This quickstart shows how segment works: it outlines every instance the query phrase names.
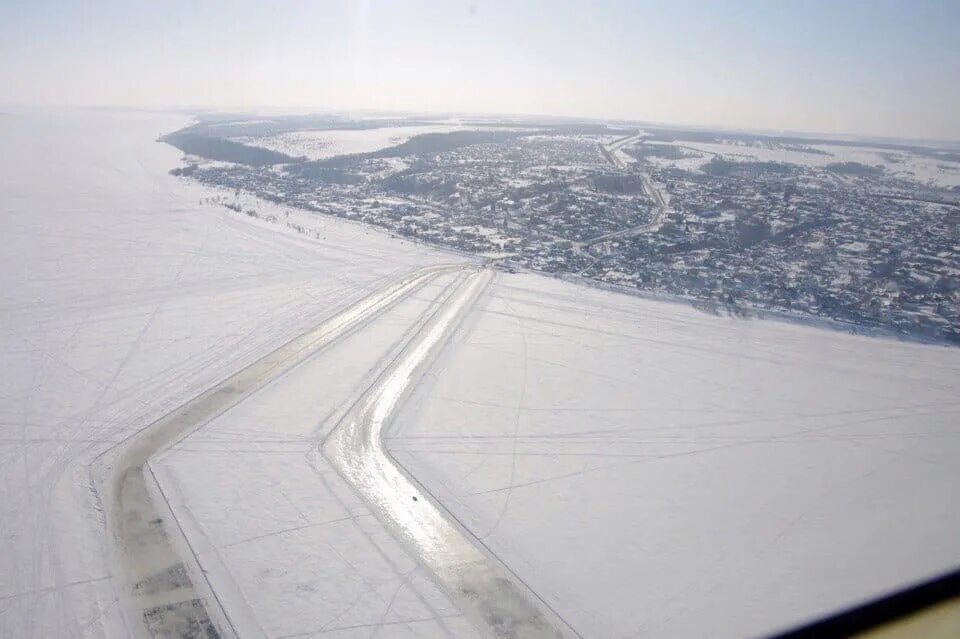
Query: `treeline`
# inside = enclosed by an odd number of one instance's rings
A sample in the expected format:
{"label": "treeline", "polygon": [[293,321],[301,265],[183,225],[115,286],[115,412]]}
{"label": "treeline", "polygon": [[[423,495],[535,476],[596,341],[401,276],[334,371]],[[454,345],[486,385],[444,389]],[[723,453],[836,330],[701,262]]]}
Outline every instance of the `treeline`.
{"label": "treeline", "polygon": [[877,176],[884,173],[883,167],[877,166],[871,166],[856,162],[848,161],[827,164],[824,168],[830,172],[843,175],[866,176]]}
{"label": "treeline", "polygon": [[727,160],[719,156],[715,156],[702,167],[703,172],[717,177],[734,176],[753,176],[763,173],[770,173],[778,175],[789,175],[797,172],[797,167],[786,163],[766,161],[748,161],[740,162]]}
{"label": "treeline", "polygon": [[624,194],[628,194],[643,193],[645,189],[642,179],[638,176],[633,174],[624,175],[618,174],[597,174],[590,177],[589,180],[594,190],[611,193]]}
{"label": "treeline", "polygon": [[174,133],[161,138],[161,140],[188,154],[211,160],[230,162],[254,167],[301,162],[306,161],[305,157],[292,157],[286,154],[258,147],[250,146],[229,140],[188,133]]}
{"label": "treeline", "polygon": [[635,146],[624,148],[625,152],[637,159],[642,160],[649,157],[654,157],[672,160],[678,160],[690,158],[701,158],[702,154],[693,153],[676,146],[665,144],[641,144]]}
{"label": "treeline", "polygon": [[888,151],[904,152],[941,161],[952,162],[960,162],[960,152],[953,146],[946,147],[926,146],[899,141],[885,141],[858,139],[837,139],[829,138],[754,134],[733,132],[694,130],[661,128],[646,128],[648,141],[674,142],[711,143],[719,144],[734,143],[750,145],[759,144],[764,145],[775,144],[787,150],[795,150],[807,153],[828,153],[821,150],[812,148],[812,145],[827,145],[837,147],[846,147],[867,148],[879,151]]}
{"label": "treeline", "polygon": [[335,115],[294,115],[269,118],[255,118],[238,114],[225,114],[217,117],[206,117],[199,122],[184,128],[179,132],[221,138],[273,136],[285,133],[308,130],[357,130],[387,127],[418,126],[435,122],[429,119],[363,120],[351,120]]}
{"label": "treeline", "polygon": [[363,160],[398,157],[423,154],[438,153],[476,144],[502,142],[519,137],[524,134],[511,131],[484,131],[455,131],[447,133],[427,133],[416,136],[400,144],[371,152],[343,155],[321,160],[300,163],[292,169],[304,175],[322,178]]}

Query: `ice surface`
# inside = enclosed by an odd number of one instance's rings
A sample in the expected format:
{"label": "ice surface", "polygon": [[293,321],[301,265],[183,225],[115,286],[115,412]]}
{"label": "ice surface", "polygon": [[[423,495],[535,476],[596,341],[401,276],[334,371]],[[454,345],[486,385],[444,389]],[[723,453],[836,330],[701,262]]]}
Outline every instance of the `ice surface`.
{"label": "ice surface", "polygon": [[503,275],[402,411],[387,442],[391,451],[450,511],[585,637],[730,637],[763,635],[954,567],[960,554],[960,437],[960,354],[956,349],[906,344],[781,323],[712,317],[682,306],[615,295],[531,275]]}

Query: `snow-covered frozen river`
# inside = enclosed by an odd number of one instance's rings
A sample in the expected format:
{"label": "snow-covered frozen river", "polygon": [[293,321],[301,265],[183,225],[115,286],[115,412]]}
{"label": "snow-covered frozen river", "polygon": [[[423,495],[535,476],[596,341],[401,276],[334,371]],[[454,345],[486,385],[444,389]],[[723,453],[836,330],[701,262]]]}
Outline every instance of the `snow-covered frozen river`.
{"label": "snow-covered frozen river", "polygon": [[[584,288],[530,274],[443,272],[363,318],[350,313],[413,272],[466,259],[393,238],[356,224],[276,208],[277,226],[209,204],[210,191],[167,174],[179,155],[154,139],[185,124],[178,115],[97,112],[12,113],[0,116],[5,161],[0,179],[0,534],[0,638],[131,636],[121,594],[127,581],[112,561],[108,509],[90,466],[107,450],[316,326],[345,328],[343,334],[215,415],[145,464],[229,622],[240,637],[473,637],[492,628],[483,600],[506,606],[493,614],[539,632],[567,631],[584,636],[741,636],[768,633],[950,568],[960,556],[958,491],[960,351],[777,323],[709,316],[691,308]],[[468,599],[495,583],[507,596]]]}

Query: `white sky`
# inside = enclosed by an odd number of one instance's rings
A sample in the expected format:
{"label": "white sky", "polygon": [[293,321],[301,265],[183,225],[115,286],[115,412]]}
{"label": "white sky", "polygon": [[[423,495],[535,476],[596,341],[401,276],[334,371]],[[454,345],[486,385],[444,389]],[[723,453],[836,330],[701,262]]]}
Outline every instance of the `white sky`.
{"label": "white sky", "polygon": [[526,113],[603,117],[762,129],[960,139],[960,2],[827,1],[728,2],[653,1],[589,3],[567,1],[375,1],[276,2],[184,0],[157,2],[106,0],[99,2],[14,0],[0,6],[0,103],[18,104],[313,108]]}

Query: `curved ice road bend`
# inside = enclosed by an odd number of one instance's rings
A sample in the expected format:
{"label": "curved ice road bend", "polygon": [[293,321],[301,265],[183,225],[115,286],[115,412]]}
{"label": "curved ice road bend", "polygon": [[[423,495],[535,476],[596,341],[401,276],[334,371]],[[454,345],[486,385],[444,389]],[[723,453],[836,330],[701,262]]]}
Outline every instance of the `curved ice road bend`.
{"label": "curved ice road bend", "polygon": [[410,548],[421,563],[429,569],[455,602],[486,633],[495,637],[560,637],[577,635],[555,613],[487,550],[479,540],[456,524],[453,517],[388,455],[383,443],[384,430],[411,385],[425,372],[436,354],[490,280],[492,271],[486,269],[468,278],[414,339],[345,416],[323,444],[323,454],[367,502],[390,530]]}
{"label": "curved ice road bend", "polygon": [[114,577],[130,636],[158,637],[233,637],[237,634],[197,563],[191,547],[179,527],[150,469],[149,459],[178,441],[214,417],[240,402],[275,377],[384,310],[440,274],[463,269],[465,265],[441,265],[416,271],[369,296],[265,356],[134,434],[103,454],[94,464],[93,475],[105,507]]}

